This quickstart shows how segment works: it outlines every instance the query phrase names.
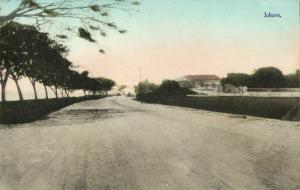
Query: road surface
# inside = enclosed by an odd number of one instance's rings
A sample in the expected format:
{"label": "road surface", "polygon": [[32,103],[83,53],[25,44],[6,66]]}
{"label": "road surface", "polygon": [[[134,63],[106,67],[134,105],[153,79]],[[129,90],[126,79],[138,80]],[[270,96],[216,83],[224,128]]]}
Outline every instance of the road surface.
{"label": "road surface", "polygon": [[293,190],[300,189],[300,125],[295,122],[291,122],[251,117],[246,119],[234,117],[228,114],[219,113],[160,105],[143,104],[124,97],[112,97],[99,100],[78,103],[51,114],[45,119],[28,124],[24,124],[0,129],[0,190],[207,190]]}

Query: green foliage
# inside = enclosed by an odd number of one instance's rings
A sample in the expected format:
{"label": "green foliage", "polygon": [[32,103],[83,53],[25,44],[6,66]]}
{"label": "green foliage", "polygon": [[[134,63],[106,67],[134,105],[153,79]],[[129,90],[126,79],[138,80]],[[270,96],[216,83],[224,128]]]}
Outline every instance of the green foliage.
{"label": "green foliage", "polygon": [[119,30],[119,33],[123,33],[122,34],[127,32],[127,30]]}
{"label": "green foliage", "polygon": [[97,42],[91,37],[91,33],[83,28],[81,26],[78,30],[79,34],[80,37],[87,40],[91,42]]}
{"label": "green foliage", "polygon": [[235,86],[235,87],[244,86],[248,86],[251,79],[251,76],[247,74],[241,73],[229,73],[225,79],[224,77],[221,81],[221,83],[224,87],[225,84],[231,84]]}
{"label": "green foliage", "polygon": [[[182,88],[177,81],[171,80],[164,80],[160,86],[155,86],[155,89],[151,90],[151,92],[149,89],[150,85],[147,80],[142,83],[140,83],[141,86],[136,88],[137,95],[139,96],[143,96],[143,94],[151,94],[151,95],[159,97],[162,96],[181,95],[196,94],[195,92],[190,90],[187,88]],[[153,87],[154,88],[154,85]]]}
{"label": "green foliage", "polygon": [[147,79],[144,81],[139,82],[137,86],[135,86],[135,93],[138,94],[147,93],[155,91],[158,87],[159,86],[155,84],[150,82]]}
{"label": "green foliage", "polygon": [[63,39],[67,39],[69,38],[65,35],[58,35],[60,34],[56,35],[56,37]]}
{"label": "green foliage", "polygon": [[40,5],[33,0],[23,0],[22,4],[25,6],[27,6],[31,8],[33,8],[40,7],[38,6]]}
{"label": "green foliage", "polygon": [[223,86],[227,84],[231,84],[237,87],[241,86],[245,86],[253,88],[279,88],[288,87],[293,88],[299,86],[299,75],[299,71],[297,71],[298,74],[292,74],[285,76],[282,73],[278,68],[272,67],[265,67],[257,69],[254,73],[255,74],[250,75],[242,73],[229,73],[226,78],[221,79],[221,83]]}
{"label": "green foliage", "polygon": [[[91,42],[96,42],[96,41],[90,32],[83,28],[89,25],[100,25],[104,26],[103,28],[113,29],[114,30],[123,32],[119,29],[117,25],[110,21],[112,17],[108,18],[111,9],[126,11],[130,12],[132,10],[127,7],[131,7],[135,5],[140,5],[139,1],[134,0],[111,0],[107,1],[83,0],[57,0],[53,1],[37,0],[19,0],[19,3],[13,3],[12,6],[8,4],[10,2],[5,0],[1,2],[0,0],[0,9],[6,6],[10,7],[10,12],[5,13],[1,14],[0,19],[0,28],[4,26],[9,23],[18,19],[23,20],[22,18],[31,19],[36,22],[27,22],[30,23],[36,23],[31,25],[41,28],[40,27],[45,29],[51,25],[67,25],[65,33],[71,31],[68,25],[69,20],[74,20],[76,21],[71,23],[82,23],[75,26],[79,31],[79,37],[80,37]],[[97,30],[99,29],[91,28],[93,30]],[[67,19],[59,19],[62,17]],[[66,34],[62,34],[66,36]]]}
{"label": "green foliage", "polygon": [[70,92],[76,90],[92,91],[93,93],[110,90],[115,83],[112,80],[103,78],[99,79],[90,78],[87,71],[80,73],[76,71],[72,70],[74,64],[65,58],[69,50],[64,46],[49,38],[48,34],[39,32],[35,27],[18,24],[13,22],[0,29],[0,68],[2,92],[5,86],[6,80],[3,79],[2,74],[10,77],[17,82],[22,77],[28,77],[34,89],[36,99],[37,98],[36,94],[35,83],[39,82],[54,89],[59,88],[67,92]]}
{"label": "green foliage", "polygon": [[285,80],[284,76],[280,70],[274,67],[262,67],[264,68],[260,68],[257,70],[255,72],[252,76],[251,83],[250,81],[249,87],[260,88],[280,88],[284,87],[285,81]]}
{"label": "green foliage", "polygon": [[181,88],[180,87],[180,86],[178,82],[173,80],[164,80],[158,89],[158,90],[165,91],[175,91]]}
{"label": "green foliage", "polygon": [[135,5],[140,5],[140,2],[138,1],[133,1],[132,4]]}
{"label": "green foliage", "polygon": [[153,92],[159,96],[163,96],[178,95],[192,95],[197,93],[187,88],[182,88],[177,81],[171,80],[164,80],[162,83],[162,84]]}
{"label": "green foliage", "polygon": [[103,54],[105,54],[105,51],[103,49],[99,49],[99,52]]}
{"label": "green foliage", "polygon": [[98,88],[103,91],[107,91],[106,92],[110,90],[116,85],[115,81],[113,81],[113,80],[101,77],[97,77],[99,78],[94,78],[97,80],[98,84]]}
{"label": "green foliage", "polygon": [[286,81],[285,86],[288,88],[298,88],[296,87],[300,88],[300,70],[297,70],[295,73],[291,74],[285,76],[285,83]]}
{"label": "green foliage", "polygon": [[102,31],[100,32],[101,36],[106,37],[106,33]]}
{"label": "green foliage", "polygon": [[106,25],[112,28],[117,28],[116,24],[112,23],[107,23]]}
{"label": "green foliage", "polygon": [[106,12],[102,12],[101,15],[104,16],[108,16],[108,13]]}
{"label": "green foliage", "polygon": [[91,25],[89,25],[89,28],[93,30],[100,30],[100,27],[95,26]]}
{"label": "green foliage", "polygon": [[90,8],[92,11],[99,12],[101,11],[101,7],[100,9],[99,5],[98,5],[94,4],[96,5],[91,5]]}

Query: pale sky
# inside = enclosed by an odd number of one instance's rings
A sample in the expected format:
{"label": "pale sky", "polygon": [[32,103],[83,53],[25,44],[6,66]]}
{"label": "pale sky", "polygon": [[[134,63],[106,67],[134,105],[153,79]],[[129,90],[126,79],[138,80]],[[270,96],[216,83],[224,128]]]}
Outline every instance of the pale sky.
{"label": "pale sky", "polygon": [[[129,15],[123,12],[114,12],[112,16],[114,21],[122,27],[128,30],[128,33],[121,35],[116,32],[111,31],[106,38],[98,38],[99,44],[92,44],[78,38],[74,38],[67,43],[71,51],[69,57],[74,64],[90,71],[93,76],[102,76],[110,78],[120,84],[135,85],[139,80],[139,66],[142,72],[142,78],[158,83],[164,79],[174,79],[183,75],[192,74],[215,74],[222,77],[231,72],[240,72],[251,73],[259,67],[274,66],[286,73],[294,72],[299,66],[299,0],[228,0],[224,1],[216,0],[140,0],[141,4],[138,8],[139,12],[134,11]],[[282,18],[264,18],[264,12],[279,13]],[[102,55],[97,51],[102,47],[107,53]]]}
{"label": "pale sky", "polygon": [[[130,31],[124,35],[111,32],[107,39],[103,39],[102,47],[108,51],[106,55],[99,54],[94,46],[81,40],[72,41],[71,53],[69,57],[74,63],[78,64],[91,71],[92,75],[101,75],[115,79],[118,83],[135,84],[139,81],[139,67],[141,67],[142,78],[159,83],[162,79],[173,79],[186,74],[214,74],[225,77],[228,72],[241,72],[252,73],[254,69],[265,66],[274,66],[279,68],[285,73],[293,72],[299,65],[299,0],[293,0],[229,0],[225,1],[213,0],[142,0],[138,13],[132,13],[131,17],[125,14],[117,14],[115,20]],[[280,13],[281,18],[264,18],[264,12]]]}

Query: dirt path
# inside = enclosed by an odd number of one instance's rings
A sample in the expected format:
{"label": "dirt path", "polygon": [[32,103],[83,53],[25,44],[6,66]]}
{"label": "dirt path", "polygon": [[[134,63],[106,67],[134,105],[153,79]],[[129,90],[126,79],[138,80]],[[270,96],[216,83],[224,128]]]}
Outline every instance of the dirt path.
{"label": "dirt path", "polygon": [[50,115],[47,119],[9,129],[5,128],[0,129],[0,190],[131,190],[185,190],[189,189],[198,190],[259,190],[263,189],[274,190],[293,190],[300,189],[300,125],[294,122],[255,118],[251,117],[247,119],[233,118],[226,114],[158,105],[142,104],[123,97],[114,97],[93,101],[78,103]]}

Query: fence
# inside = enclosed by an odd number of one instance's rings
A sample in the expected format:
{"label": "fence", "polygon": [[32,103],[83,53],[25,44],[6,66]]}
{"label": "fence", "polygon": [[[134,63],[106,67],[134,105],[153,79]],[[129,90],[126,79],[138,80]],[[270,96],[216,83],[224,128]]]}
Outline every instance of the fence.
{"label": "fence", "polygon": [[247,96],[266,97],[300,97],[300,88],[248,88],[247,91],[242,92],[237,90],[236,92],[232,93],[228,93],[213,91],[202,90],[201,93],[198,93],[203,95],[205,94],[209,96]]}

